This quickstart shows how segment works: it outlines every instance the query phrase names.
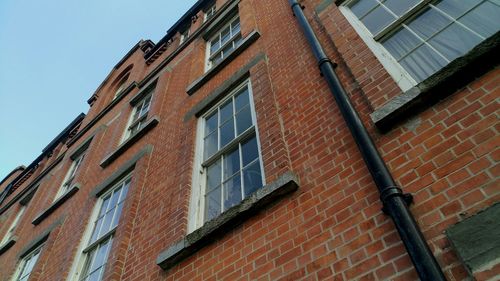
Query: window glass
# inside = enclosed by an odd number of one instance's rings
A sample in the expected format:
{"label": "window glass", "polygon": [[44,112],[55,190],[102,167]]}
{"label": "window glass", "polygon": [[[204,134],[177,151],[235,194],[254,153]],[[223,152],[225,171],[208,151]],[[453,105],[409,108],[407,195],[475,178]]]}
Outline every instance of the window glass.
{"label": "window glass", "polygon": [[86,152],[87,151],[85,151],[81,153],[73,160],[71,165],[63,181],[63,183],[56,196],[54,199],[54,201],[59,198],[67,192],[73,187],[73,183],[76,175],[84,159]]}
{"label": "window glass", "polygon": [[0,247],[6,243],[11,239],[14,234],[15,230],[16,229],[23,214],[26,208],[25,206],[22,206],[15,216],[14,220],[12,222],[3,238],[0,243]]}
{"label": "window glass", "polygon": [[209,68],[210,67],[216,64],[231,53],[234,49],[240,45],[242,38],[240,32],[240,26],[239,17],[237,16],[232,19],[215,33],[215,35],[208,41],[209,55],[207,64]]}
{"label": "window glass", "polygon": [[40,246],[28,254],[22,259],[20,264],[19,265],[18,274],[16,279],[14,280],[23,281],[27,281],[39,257],[42,247],[43,246]]}
{"label": "window glass", "polygon": [[245,84],[209,112],[202,120],[204,141],[203,146],[203,161],[201,174],[204,178],[203,197],[205,209],[203,211],[204,217],[203,221],[208,221],[235,205],[258,189],[263,186],[263,176],[261,170],[261,159],[257,139],[255,125],[252,116],[253,106],[250,100],[249,84]]}
{"label": "window glass", "polygon": [[347,6],[355,16],[366,28],[371,33],[372,38],[364,40],[377,40],[409,74],[416,83],[424,80],[457,58],[464,55],[480,43],[500,30],[500,8],[499,1],[487,0],[451,0],[433,1],[429,4],[421,5],[423,0],[359,0],[347,2]]}
{"label": "window glass", "polygon": [[84,250],[84,263],[80,274],[78,280],[92,281],[96,280],[97,281],[102,279],[107,260],[112,244],[114,230],[118,223],[131,180],[128,178],[118,184],[100,198],[101,204],[100,203],[98,214],[94,221],[91,236],[88,242],[87,241],[88,248]]}
{"label": "window glass", "polygon": [[[143,128],[146,123],[148,114],[150,110],[151,106],[152,98],[152,93],[148,93],[138,102],[134,105],[130,119],[123,141],[127,139]],[[154,89],[151,89],[150,92],[154,91]]]}

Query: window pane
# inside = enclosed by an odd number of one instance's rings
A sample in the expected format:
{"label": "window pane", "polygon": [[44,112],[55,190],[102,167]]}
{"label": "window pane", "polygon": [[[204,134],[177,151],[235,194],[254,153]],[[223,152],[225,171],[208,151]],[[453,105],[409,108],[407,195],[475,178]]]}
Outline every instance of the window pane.
{"label": "window pane", "polygon": [[435,48],[448,59],[451,61],[452,60],[464,54],[471,49],[476,45],[481,42],[481,38],[467,30],[455,23],[438,34],[430,40],[430,44]]}
{"label": "window pane", "polygon": [[377,2],[374,0],[360,0],[353,4],[351,7],[352,12],[359,18],[360,18],[366,14],[366,13],[377,5]]}
{"label": "window pane", "polygon": [[122,201],[117,207],[117,209],[115,213],[115,214],[111,227],[113,227],[117,226],[118,222],[120,218],[123,206],[124,203]]}
{"label": "window pane", "polygon": [[234,174],[240,170],[240,169],[239,149],[237,149],[233,151],[224,156],[224,180],[230,177]]}
{"label": "window pane", "polygon": [[236,111],[238,111],[246,105],[249,104],[248,88],[246,88],[240,92],[236,97],[235,95],[235,107]]}
{"label": "window pane", "polygon": [[89,272],[90,267],[93,259],[96,252],[96,250],[95,248],[93,249],[87,253],[84,266],[82,270],[81,276],[81,280],[85,280]]}
{"label": "window pane", "polygon": [[400,62],[405,69],[419,82],[423,80],[428,77],[447,64],[447,62],[433,51],[427,46],[423,45],[414,51]]}
{"label": "window pane", "polygon": [[219,37],[218,37],[212,41],[211,42],[210,50],[210,54],[214,54],[220,47],[220,44]]}
{"label": "window pane", "polygon": [[99,281],[100,279],[100,271],[95,271],[97,272],[94,272],[85,280],[90,281]]}
{"label": "window pane", "polygon": [[389,8],[392,12],[399,16],[401,16],[411,8],[415,6],[418,3],[422,1],[420,0],[388,0],[384,2],[384,5]]}
{"label": "window pane", "polygon": [[236,114],[237,135],[239,135],[247,129],[251,127],[252,125],[252,119],[249,106],[246,107]]}
{"label": "window pane", "polygon": [[230,28],[229,26],[225,28],[221,33],[221,45],[223,45],[227,42],[229,41],[230,37]]}
{"label": "window pane", "polygon": [[227,45],[222,51],[222,55],[223,57],[227,57],[230,54],[234,47],[233,44],[232,45],[231,43]]}
{"label": "window pane", "polygon": [[220,142],[220,146],[221,148],[227,144],[232,140],[234,139],[234,129],[233,118],[232,118],[224,124],[220,129],[220,138],[221,138]]}
{"label": "window pane", "polygon": [[232,99],[221,106],[220,111],[220,122],[221,124],[230,119],[233,115],[233,106]]}
{"label": "window pane", "polygon": [[259,161],[256,161],[243,170],[245,194],[245,197],[247,197],[259,188],[262,187],[262,178]]}
{"label": "window pane", "polygon": [[109,239],[107,240],[101,244],[99,244],[94,260],[94,261],[90,269],[90,272],[94,271],[104,265],[106,261],[108,250],[108,248],[110,240]]}
{"label": "window pane", "polygon": [[210,191],[215,188],[221,185],[221,161],[219,160],[213,164],[207,168],[207,190]]}
{"label": "window pane", "polygon": [[214,57],[212,61],[213,66],[214,65],[218,63],[222,60],[222,53],[220,53]]}
{"label": "window pane", "polygon": [[243,166],[245,166],[259,157],[259,156],[256,137],[254,137],[242,144],[242,162]]}
{"label": "window pane", "polygon": [[90,241],[90,243],[96,240],[97,240],[98,236],[103,220],[103,218],[101,218],[96,222]]}
{"label": "window pane", "polygon": [[107,196],[103,199],[103,204],[102,202],[101,209],[99,215],[99,217],[103,216],[106,211],[107,210],[110,199],[110,196],[109,195]]}
{"label": "window pane", "polygon": [[385,48],[393,55],[396,60],[400,59],[409,52],[414,49],[417,45],[423,42],[415,36],[415,35],[405,28],[401,28],[401,29],[391,36],[389,39],[382,43]]}
{"label": "window pane", "polygon": [[240,32],[240,25],[239,18],[236,19],[236,20],[231,23],[232,34],[233,36],[238,33]]}
{"label": "window pane", "polygon": [[229,180],[225,183],[224,184],[224,211],[235,205],[241,201],[242,200],[241,195],[241,184],[240,175],[238,174]]}
{"label": "window pane", "polygon": [[205,129],[205,134],[203,135],[207,136],[210,133],[216,130],[217,128],[218,123],[217,119],[218,115],[217,111],[213,113],[213,114],[206,118]]}
{"label": "window pane", "polygon": [[408,25],[410,28],[412,30],[420,36],[421,36],[425,39],[427,39],[441,30],[452,21],[443,15],[433,8],[428,8],[424,13],[420,15],[414,20],[410,23]]}
{"label": "window pane", "polygon": [[461,16],[481,1],[481,0],[444,0],[437,3],[436,6],[449,15],[456,19],[457,18]]}
{"label": "window pane", "polygon": [[99,237],[103,236],[105,234],[111,229],[114,212],[115,208],[114,207],[111,211],[106,214],[104,220],[102,228],[99,234]]}
{"label": "window pane", "polygon": [[381,31],[381,30],[387,26],[396,19],[393,15],[389,13],[386,9],[381,6],[379,6],[374,10],[372,11],[363,18],[362,21],[368,29],[374,35]]}
{"label": "window pane", "polygon": [[205,221],[211,220],[213,218],[217,217],[221,212],[221,190],[222,189],[218,188],[211,192],[206,195],[206,203],[206,208]]}
{"label": "window pane", "polygon": [[239,34],[233,39],[234,41],[233,40],[234,44],[234,48],[238,47],[241,43],[243,40],[241,34]]}
{"label": "window pane", "polygon": [[128,179],[123,185],[120,198],[120,202],[124,201],[128,192],[128,190],[130,185],[131,179]]}
{"label": "window pane", "polygon": [[217,131],[215,131],[205,138],[204,143],[204,157],[205,161],[207,159],[217,151]]}
{"label": "window pane", "polygon": [[500,7],[496,5],[489,2],[485,2],[480,5],[464,16],[459,20],[459,21],[479,34],[484,37],[487,38],[500,30]]}
{"label": "window pane", "polygon": [[111,197],[110,204],[110,209],[115,207],[117,205],[121,190],[121,188],[117,189],[113,192],[113,193]]}
{"label": "window pane", "polygon": [[139,108],[136,107],[134,113],[132,120],[132,122],[138,119],[140,115],[140,112]]}

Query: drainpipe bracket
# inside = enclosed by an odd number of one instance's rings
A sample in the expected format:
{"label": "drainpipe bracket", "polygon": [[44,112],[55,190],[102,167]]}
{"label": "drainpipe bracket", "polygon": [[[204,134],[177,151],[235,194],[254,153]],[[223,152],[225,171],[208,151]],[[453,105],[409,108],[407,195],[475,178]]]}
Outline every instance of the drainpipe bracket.
{"label": "drainpipe bracket", "polygon": [[381,210],[385,213],[383,214],[389,215],[386,205],[388,201],[391,197],[397,196],[402,197],[402,198],[408,206],[412,204],[413,202],[413,198],[412,194],[408,193],[403,193],[401,188],[400,188],[396,186],[390,186],[381,192],[381,194],[380,198],[384,205],[383,209]]}
{"label": "drainpipe bracket", "polygon": [[325,57],[318,60],[318,66],[320,70],[320,74],[322,77],[324,76],[322,70],[321,71],[323,63],[327,63],[331,64],[332,68],[335,69],[337,68],[338,64],[334,62],[332,62],[329,58]]}
{"label": "drainpipe bracket", "polygon": [[293,13],[293,10],[295,6],[298,6],[302,9],[300,10],[304,10],[305,8],[305,6],[297,2],[296,2],[291,5],[291,6],[294,18],[296,16],[295,13],[294,11]]}

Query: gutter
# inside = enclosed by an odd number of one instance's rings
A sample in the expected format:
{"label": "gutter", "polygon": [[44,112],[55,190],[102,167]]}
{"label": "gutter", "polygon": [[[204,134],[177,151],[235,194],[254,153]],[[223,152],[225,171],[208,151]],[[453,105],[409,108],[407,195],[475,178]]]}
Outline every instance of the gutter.
{"label": "gutter", "polygon": [[346,92],[334,70],[336,66],[327,56],[302,10],[304,8],[295,0],[289,0],[290,6],[318,63],[319,68],[345,120],[379,191],[384,213],[391,217],[421,280],[430,280],[435,281],[446,280],[442,270],[439,266],[408,207],[412,199],[411,195],[402,193],[402,189],[398,187],[378,151],[372,139],[351,102]]}

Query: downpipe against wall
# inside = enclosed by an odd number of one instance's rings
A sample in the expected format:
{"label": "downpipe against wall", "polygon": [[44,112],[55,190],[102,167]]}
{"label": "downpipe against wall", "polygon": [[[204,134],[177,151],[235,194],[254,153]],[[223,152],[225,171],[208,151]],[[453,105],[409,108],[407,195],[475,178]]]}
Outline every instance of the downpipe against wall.
{"label": "downpipe against wall", "polygon": [[404,193],[396,184],[378,151],[366,128],[361,121],[338,77],[334,70],[335,65],[326,55],[311,26],[305,16],[302,10],[303,7],[295,0],[289,0],[289,3],[297,20],[316,59],[317,59],[319,68],[331,91],[346,122],[379,191],[383,207],[384,212],[391,217],[421,280],[428,280],[437,281],[446,279],[441,269],[424,238],[413,216],[408,208],[408,204],[412,197]]}

